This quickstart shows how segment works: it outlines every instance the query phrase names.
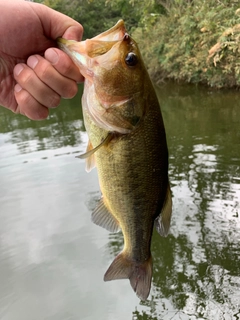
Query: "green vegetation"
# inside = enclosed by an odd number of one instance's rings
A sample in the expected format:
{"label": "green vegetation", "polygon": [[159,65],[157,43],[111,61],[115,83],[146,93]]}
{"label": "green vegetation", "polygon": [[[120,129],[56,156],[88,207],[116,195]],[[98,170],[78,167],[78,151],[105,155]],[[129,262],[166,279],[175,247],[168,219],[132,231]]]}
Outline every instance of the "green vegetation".
{"label": "green vegetation", "polygon": [[240,5],[238,0],[151,0],[147,1],[137,0],[118,0],[114,1],[106,0],[44,0],[43,3],[72,17],[83,25],[85,30],[85,38],[91,37],[111,27],[120,18],[124,19],[128,29],[139,44],[141,51],[150,73],[156,82],[167,79],[195,83],[202,83],[216,88],[229,87],[240,87]]}
{"label": "green vegetation", "polygon": [[144,40],[143,53],[151,73],[157,81],[167,78],[183,81],[196,83],[200,82],[215,87],[234,87],[240,85],[240,44],[239,40],[240,34],[240,6],[238,1],[222,0],[223,1],[211,0],[194,0],[190,1],[182,0],[173,0],[166,8],[166,14],[160,16],[154,24],[148,37],[145,32],[138,31]]}
{"label": "green vegetation", "polygon": [[127,23],[128,27],[131,28],[138,25],[138,22],[140,18],[140,12],[138,13],[135,6],[132,6],[127,0],[122,0],[106,3],[106,0],[43,0],[42,3],[73,18],[84,26],[84,39],[92,37],[108,29],[114,25],[120,18],[124,17],[124,19]]}

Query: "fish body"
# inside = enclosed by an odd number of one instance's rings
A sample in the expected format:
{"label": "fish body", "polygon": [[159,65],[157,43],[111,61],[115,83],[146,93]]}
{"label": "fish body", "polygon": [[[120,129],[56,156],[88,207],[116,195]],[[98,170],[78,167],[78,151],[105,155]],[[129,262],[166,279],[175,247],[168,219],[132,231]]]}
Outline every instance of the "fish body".
{"label": "fish body", "polygon": [[151,287],[152,269],[152,260],[150,248],[154,223],[161,236],[167,236],[170,224],[172,207],[171,196],[168,178],[168,152],[164,125],[157,96],[141,57],[137,44],[126,32],[124,23],[121,19],[113,28],[94,38],[81,42],[68,41],[63,39],[59,40],[60,47],[71,56],[85,78],[85,82],[82,103],[85,126],[89,137],[89,142],[86,154],[80,157],[86,158],[86,168],[88,172],[96,165],[102,197],[92,215],[92,221],[112,232],[122,231],[124,238],[124,248],[109,267],[104,277],[105,281],[128,278],[133,288],[141,299],[146,300]]}

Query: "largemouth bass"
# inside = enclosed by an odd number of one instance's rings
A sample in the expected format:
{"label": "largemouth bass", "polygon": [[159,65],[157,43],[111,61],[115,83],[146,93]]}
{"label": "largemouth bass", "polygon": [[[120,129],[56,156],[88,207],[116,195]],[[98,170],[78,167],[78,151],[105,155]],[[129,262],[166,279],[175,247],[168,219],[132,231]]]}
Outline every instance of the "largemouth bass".
{"label": "largemouth bass", "polygon": [[92,214],[92,221],[112,232],[122,231],[124,238],[124,247],[109,267],[104,277],[104,281],[129,278],[132,287],[140,299],[146,300],[150,292],[152,275],[152,259],[150,250],[153,228],[154,224],[161,236],[167,236],[170,224],[172,208],[171,195],[168,178],[168,152],[164,125],[158,100],[136,43],[126,31],[123,20],[120,20],[113,28],[91,39],[80,42],[71,41],[59,38],[59,47],[71,57],[85,78],[84,91],[82,98],[82,104],[85,126],[89,137],[89,141],[86,153],[79,157],[86,158],[86,170],[89,171],[96,166],[97,168],[102,198]]}

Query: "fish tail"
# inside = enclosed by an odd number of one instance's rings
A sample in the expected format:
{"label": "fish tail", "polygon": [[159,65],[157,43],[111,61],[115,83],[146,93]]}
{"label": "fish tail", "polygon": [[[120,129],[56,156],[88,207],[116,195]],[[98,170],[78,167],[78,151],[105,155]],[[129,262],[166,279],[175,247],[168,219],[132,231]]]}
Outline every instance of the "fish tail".
{"label": "fish tail", "polygon": [[151,286],[152,272],[152,259],[151,254],[148,259],[143,262],[139,262],[132,260],[128,259],[122,251],[114,260],[106,272],[104,276],[104,281],[109,281],[119,279],[129,279],[132,287],[135,292],[140,299],[146,300],[149,294]]}

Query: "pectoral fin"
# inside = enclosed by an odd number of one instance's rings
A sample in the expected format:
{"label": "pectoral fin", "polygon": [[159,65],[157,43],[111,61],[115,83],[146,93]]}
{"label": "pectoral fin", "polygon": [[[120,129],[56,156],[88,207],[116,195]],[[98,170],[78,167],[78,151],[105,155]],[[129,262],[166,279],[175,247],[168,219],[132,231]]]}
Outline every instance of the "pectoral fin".
{"label": "pectoral fin", "polygon": [[168,185],[167,192],[162,210],[160,214],[155,220],[155,225],[158,232],[161,236],[166,237],[168,234],[170,226],[172,211],[172,201],[171,192],[169,184]]}
{"label": "pectoral fin", "polygon": [[82,154],[78,156],[75,158],[86,159],[86,171],[89,172],[95,167],[95,160],[94,153],[100,148],[104,145],[108,143],[112,138],[112,134],[110,132],[106,137],[97,147],[93,148],[91,141],[89,140],[87,148],[86,153]]}
{"label": "pectoral fin", "polygon": [[106,137],[99,145],[94,148],[93,149],[92,145],[90,141],[89,142],[86,153],[82,154],[78,156],[76,156],[76,158],[85,159],[91,156],[92,155],[99,149],[104,145],[108,143],[111,139],[112,138],[112,134],[110,132]]}
{"label": "pectoral fin", "polygon": [[120,231],[120,227],[118,222],[116,218],[111,214],[106,206],[105,206],[103,198],[102,197],[97,206],[92,213],[92,220],[95,224],[100,226],[111,232],[118,232]]}
{"label": "pectoral fin", "polygon": [[95,161],[94,152],[92,152],[93,148],[93,147],[90,140],[89,141],[87,147],[86,153],[75,157],[78,158],[82,159],[86,158],[86,166],[85,168],[86,172],[90,172],[95,166]]}

